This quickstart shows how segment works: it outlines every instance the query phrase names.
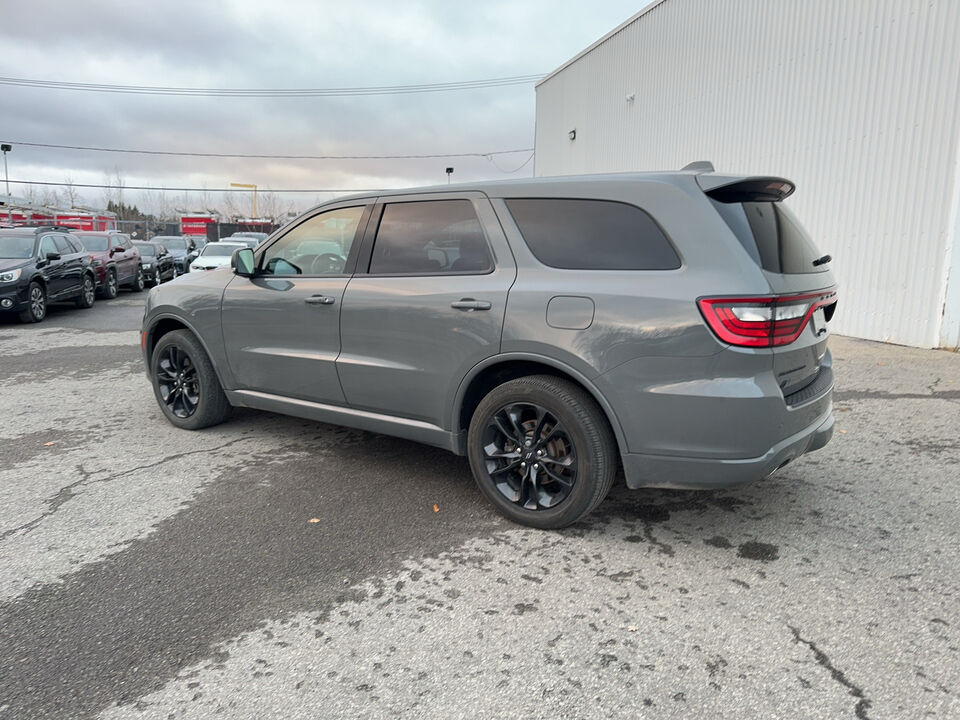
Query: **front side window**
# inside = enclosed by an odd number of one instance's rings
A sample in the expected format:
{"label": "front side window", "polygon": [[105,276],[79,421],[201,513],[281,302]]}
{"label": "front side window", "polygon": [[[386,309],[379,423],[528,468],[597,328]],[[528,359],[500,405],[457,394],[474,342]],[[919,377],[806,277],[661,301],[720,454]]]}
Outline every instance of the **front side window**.
{"label": "front side window", "polygon": [[384,208],[374,245],[369,274],[415,274],[430,275],[452,273],[483,274],[491,271],[493,266],[485,236],[472,204],[469,200],[440,200],[387,204]]}
{"label": "front side window", "polygon": [[45,235],[42,239],[40,245],[40,254],[41,258],[45,258],[48,253],[57,253],[61,252],[57,248],[52,235]]}
{"label": "front side window", "polygon": [[300,275],[315,276],[343,274],[365,208],[361,206],[331,210],[314,216],[299,224],[272,244],[264,253],[261,260],[260,273],[266,275]]}
{"label": "front side window", "polygon": [[669,270],[681,267],[681,260],[661,228],[648,213],[634,205],[608,200],[535,198],[531,199],[509,199],[505,202],[531,252],[542,263],[555,268],[590,270]]}
{"label": "front side window", "polygon": [[70,240],[66,237],[61,235],[54,236],[54,241],[57,248],[57,251],[63,255],[71,254],[77,252]]}

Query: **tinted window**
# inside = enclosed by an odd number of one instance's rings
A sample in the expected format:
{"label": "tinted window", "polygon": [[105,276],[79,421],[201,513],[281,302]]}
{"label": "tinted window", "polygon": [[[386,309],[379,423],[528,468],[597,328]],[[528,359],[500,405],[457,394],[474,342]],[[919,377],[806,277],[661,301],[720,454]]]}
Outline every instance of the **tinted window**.
{"label": "tinted window", "polygon": [[759,202],[725,203],[711,200],[719,213],[757,264],[767,271],[785,274],[800,274],[827,271],[828,263],[813,265],[814,261],[820,258],[821,254],[793,214],[780,202]]}
{"label": "tinted window", "polygon": [[65,255],[74,253],[78,251],[66,236],[58,235],[54,236],[54,241],[58,252]]}
{"label": "tinted window", "polygon": [[487,273],[492,269],[490,254],[481,225],[469,200],[443,200],[389,204],[384,208],[376,238],[369,270],[371,274]]}
{"label": "tinted window", "polygon": [[540,262],[555,268],[595,270],[664,270],[680,268],[681,261],[663,232],[649,214],[637,207],[620,202],[572,199],[509,199],[506,203],[528,247]]}
{"label": "tinted window", "polygon": [[365,208],[361,206],[331,210],[314,216],[301,223],[270,245],[261,258],[261,273],[272,275],[334,275],[343,273]]}

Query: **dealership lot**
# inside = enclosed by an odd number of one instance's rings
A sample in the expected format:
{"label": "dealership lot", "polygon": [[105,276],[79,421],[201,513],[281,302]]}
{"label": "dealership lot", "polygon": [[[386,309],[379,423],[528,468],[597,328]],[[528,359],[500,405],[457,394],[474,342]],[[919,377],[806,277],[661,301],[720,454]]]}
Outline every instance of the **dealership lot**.
{"label": "dealership lot", "polygon": [[232,422],[196,434],[176,430],[162,418],[142,369],[137,333],[144,297],[124,293],[87,311],[53,305],[45,322],[31,327],[0,318],[0,701],[0,718],[56,718],[393,716],[403,713],[440,717],[955,717],[960,714],[960,487],[960,355],[835,338],[837,432],[831,444],[759,484],[722,492],[625,491],[619,487],[589,520],[559,533],[512,526],[494,514],[476,490],[465,459],[410,442],[253,411],[237,411]]}

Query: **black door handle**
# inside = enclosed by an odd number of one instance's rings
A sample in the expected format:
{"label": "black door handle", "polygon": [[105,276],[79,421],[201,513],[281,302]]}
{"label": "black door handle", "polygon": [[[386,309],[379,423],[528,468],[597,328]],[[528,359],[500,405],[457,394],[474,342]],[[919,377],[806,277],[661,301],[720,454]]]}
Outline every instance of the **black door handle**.
{"label": "black door handle", "polygon": [[305,299],[305,303],[310,304],[325,305],[329,305],[335,303],[335,298],[327,296],[321,295],[314,295]]}
{"label": "black door handle", "polygon": [[491,309],[491,303],[486,301],[480,301],[469,298],[464,298],[459,301],[451,303],[452,308],[465,311],[478,311]]}

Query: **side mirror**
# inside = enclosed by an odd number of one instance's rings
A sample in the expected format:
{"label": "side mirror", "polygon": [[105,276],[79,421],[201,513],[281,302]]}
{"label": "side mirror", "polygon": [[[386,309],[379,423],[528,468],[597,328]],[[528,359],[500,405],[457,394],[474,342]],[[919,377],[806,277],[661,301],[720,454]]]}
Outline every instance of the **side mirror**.
{"label": "side mirror", "polygon": [[61,254],[57,252],[47,252],[45,256],[46,260],[50,261],[61,260]]}
{"label": "side mirror", "polygon": [[242,248],[235,250],[231,258],[231,267],[238,276],[250,277],[254,275],[255,260],[253,250],[249,248]]}

